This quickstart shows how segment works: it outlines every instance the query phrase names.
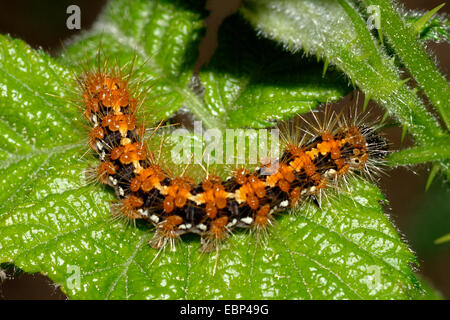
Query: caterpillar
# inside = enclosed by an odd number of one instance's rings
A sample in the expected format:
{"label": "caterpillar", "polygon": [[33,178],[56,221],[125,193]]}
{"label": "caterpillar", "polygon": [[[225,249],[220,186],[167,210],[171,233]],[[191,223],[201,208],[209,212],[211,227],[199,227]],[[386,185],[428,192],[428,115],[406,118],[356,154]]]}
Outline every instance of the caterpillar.
{"label": "caterpillar", "polygon": [[376,170],[388,151],[387,141],[374,127],[357,120],[357,115],[351,119],[334,114],[317,123],[322,123],[306,133],[297,141],[287,142],[279,158],[251,171],[245,168],[234,170],[231,176],[225,180],[210,174],[198,184],[188,176],[172,176],[155,161],[144,140],[145,128],[137,125],[136,115],[139,98],[135,97],[129,87],[129,81],[115,71],[99,71],[83,72],[78,79],[83,101],[84,115],[90,124],[89,146],[98,156],[100,163],[95,171],[99,181],[113,188],[119,201],[111,206],[112,213],[133,222],[142,219],[147,221],[156,228],[154,236],[149,245],[156,249],[165,248],[167,244],[172,244],[184,234],[192,232],[201,236],[201,251],[208,252],[217,247],[219,243],[227,238],[235,228],[245,228],[263,232],[273,223],[275,215],[311,199],[317,203],[323,191],[335,187],[349,175],[359,172],[371,175]]}

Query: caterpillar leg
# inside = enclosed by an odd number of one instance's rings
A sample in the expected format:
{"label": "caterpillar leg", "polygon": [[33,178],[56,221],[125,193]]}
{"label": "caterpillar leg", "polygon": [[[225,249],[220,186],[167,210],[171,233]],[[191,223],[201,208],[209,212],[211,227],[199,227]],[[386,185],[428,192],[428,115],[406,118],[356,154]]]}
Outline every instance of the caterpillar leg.
{"label": "caterpillar leg", "polygon": [[270,228],[274,225],[275,221],[274,217],[271,213],[270,204],[264,205],[256,212],[253,223],[249,231],[256,236],[255,237],[258,243],[262,243],[266,241],[268,237]]}
{"label": "caterpillar leg", "polygon": [[155,249],[165,249],[167,245],[170,245],[171,251],[175,251],[175,247],[176,241],[180,239],[180,235],[184,232],[179,230],[178,231],[178,226],[182,224],[183,220],[180,216],[176,215],[172,215],[167,217],[167,219],[159,223],[155,232],[154,236],[150,242],[150,246]]}
{"label": "caterpillar leg", "polygon": [[126,225],[131,225],[136,226],[136,219],[142,219],[142,215],[139,213],[138,209],[142,204],[142,199],[134,196],[130,196],[123,199],[119,202],[111,203],[110,207],[112,215],[112,220],[115,221],[119,220],[124,221]]}
{"label": "caterpillar leg", "polygon": [[201,241],[201,245],[200,252],[205,253],[211,252],[218,249],[220,245],[223,241],[229,237],[230,231],[227,226],[229,218],[227,216],[223,216],[213,220],[210,225],[209,230],[202,234]]}

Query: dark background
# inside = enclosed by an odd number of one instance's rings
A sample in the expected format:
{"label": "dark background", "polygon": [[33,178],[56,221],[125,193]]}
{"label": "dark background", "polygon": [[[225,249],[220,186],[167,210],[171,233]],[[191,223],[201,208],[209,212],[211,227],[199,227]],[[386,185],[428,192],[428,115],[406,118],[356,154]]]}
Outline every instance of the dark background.
{"label": "dark background", "polygon": [[[430,165],[422,165],[411,168],[399,168],[390,171],[388,176],[383,177],[379,185],[390,201],[390,208],[386,209],[391,218],[417,255],[420,263],[420,272],[426,280],[442,293],[446,298],[450,298],[450,243],[437,245],[432,242],[437,238],[450,232],[450,213],[449,192],[440,180],[435,181],[428,192],[424,191]],[[21,38],[35,48],[40,47],[54,55],[60,49],[63,41],[79,32],[66,29],[66,8],[73,3],[81,7],[81,31],[88,29],[99,14],[106,1],[78,0],[47,0],[16,1],[3,1],[0,7],[0,34],[8,33],[15,37]],[[23,273],[13,274],[10,270],[5,281],[0,278],[0,299],[66,299],[65,295],[47,278],[39,274],[32,275]],[[237,10],[241,0],[209,0],[206,7],[212,12],[205,22],[209,28],[199,48],[199,58],[196,65],[196,70],[210,58],[217,44],[216,36],[217,30],[223,18]],[[428,43],[426,48],[437,58],[439,70],[448,76],[450,67],[450,45],[444,43],[438,44]],[[443,2],[443,0],[404,0],[399,2],[409,9],[430,10]],[[406,146],[409,142],[400,143],[400,129],[391,129],[387,132],[395,150]],[[439,11],[449,14],[450,5],[446,5]],[[345,101],[352,100],[350,95]]]}

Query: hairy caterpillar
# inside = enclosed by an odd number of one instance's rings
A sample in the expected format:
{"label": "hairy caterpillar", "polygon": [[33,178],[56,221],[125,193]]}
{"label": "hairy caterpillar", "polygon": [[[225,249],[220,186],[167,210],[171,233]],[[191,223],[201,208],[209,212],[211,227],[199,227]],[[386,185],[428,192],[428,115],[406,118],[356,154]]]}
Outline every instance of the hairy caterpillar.
{"label": "hairy caterpillar", "polygon": [[245,169],[235,170],[232,175],[224,181],[215,176],[209,175],[199,184],[188,176],[172,176],[155,162],[143,139],[144,129],[136,125],[136,110],[139,103],[129,89],[129,83],[119,72],[109,71],[86,72],[78,79],[84,103],[84,115],[92,127],[89,137],[89,147],[99,155],[100,164],[96,170],[97,178],[114,189],[119,201],[111,207],[114,214],[130,220],[145,219],[157,228],[150,245],[156,249],[163,248],[187,232],[201,235],[202,251],[207,252],[212,250],[236,228],[249,228],[261,232],[271,225],[276,213],[283,211],[311,198],[317,202],[323,191],[336,185],[348,175],[358,172],[372,173],[387,152],[387,143],[373,127],[362,124],[356,116],[350,119],[333,114],[322,121],[317,120],[318,125],[296,142],[287,142],[279,158],[252,171]]}

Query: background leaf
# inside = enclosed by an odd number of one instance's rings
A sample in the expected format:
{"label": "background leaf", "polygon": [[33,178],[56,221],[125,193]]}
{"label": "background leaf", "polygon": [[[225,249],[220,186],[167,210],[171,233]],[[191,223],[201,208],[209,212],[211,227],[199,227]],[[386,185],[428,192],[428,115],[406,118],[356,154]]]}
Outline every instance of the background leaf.
{"label": "background leaf", "polygon": [[322,77],[323,66],[312,59],[308,59],[299,54],[289,54],[272,41],[264,39],[258,39],[251,27],[238,16],[232,16],[222,23],[219,33],[219,45],[210,63],[201,70],[199,76],[205,88],[203,99],[213,115],[217,117],[224,117],[229,127],[250,127],[255,128],[271,126],[277,120],[285,120],[291,118],[297,114],[308,112],[320,104],[338,99],[348,93],[350,89],[340,73],[330,72]]}

